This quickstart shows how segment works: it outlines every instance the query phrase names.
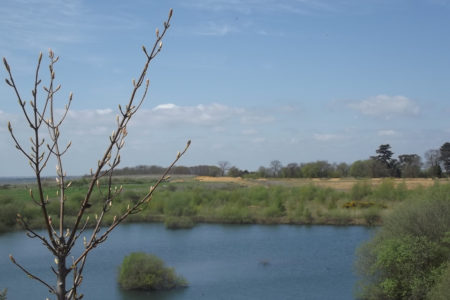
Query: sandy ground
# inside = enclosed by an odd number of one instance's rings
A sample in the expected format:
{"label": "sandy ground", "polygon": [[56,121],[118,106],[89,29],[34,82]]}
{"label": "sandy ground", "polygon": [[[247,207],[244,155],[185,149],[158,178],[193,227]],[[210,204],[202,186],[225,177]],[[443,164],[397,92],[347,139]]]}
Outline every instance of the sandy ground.
{"label": "sandy ground", "polygon": [[[367,182],[374,186],[378,185],[385,179],[379,178],[365,179],[343,178],[320,179],[286,178],[281,179],[275,178],[245,179],[238,177],[218,177],[196,176],[195,180],[203,182],[226,183],[233,183],[247,186],[262,185],[266,186],[271,185],[300,186],[312,184],[323,187],[328,187],[339,190],[350,190],[355,183],[360,182]],[[390,180],[393,180],[395,184],[405,183],[407,188],[410,189],[420,186],[427,187],[433,185],[436,180],[429,178],[396,178]],[[450,182],[446,179],[440,179],[441,182]]]}

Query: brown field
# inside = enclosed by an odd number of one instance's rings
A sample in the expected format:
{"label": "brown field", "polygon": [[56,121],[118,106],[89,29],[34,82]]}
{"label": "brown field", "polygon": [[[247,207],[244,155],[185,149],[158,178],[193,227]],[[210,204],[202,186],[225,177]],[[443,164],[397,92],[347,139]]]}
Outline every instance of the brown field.
{"label": "brown field", "polygon": [[[315,178],[311,179],[297,178],[271,178],[251,179],[247,179],[239,177],[218,177],[198,176],[193,179],[203,182],[226,183],[232,183],[247,186],[263,185],[266,186],[274,185],[293,186],[302,186],[311,184],[322,187],[327,187],[339,190],[346,191],[350,190],[355,183],[360,182],[367,182],[374,186],[378,185],[385,179],[379,178],[364,179],[346,178],[339,178],[323,179]],[[414,178],[393,178],[392,181],[396,184],[404,183],[409,190],[418,186],[428,187],[434,184],[436,180],[443,182],[449,182],[448,179],[415,178]]]}

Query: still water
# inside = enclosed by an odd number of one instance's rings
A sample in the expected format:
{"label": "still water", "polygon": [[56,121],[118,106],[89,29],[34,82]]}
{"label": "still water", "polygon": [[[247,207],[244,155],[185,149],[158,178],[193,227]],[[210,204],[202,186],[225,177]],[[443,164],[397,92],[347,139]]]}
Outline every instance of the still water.
{"label": "still water", "polygon": [[[85,294],[85,299],[135,300],[152,299],[176,300],[189,299],[353,299],[353,291],[356,280],[353,270],[355,251],[359,244],[369,238],[373,230],[365,227],[303,226],[281,225],[199,225],[189,230],[166,230],[163,224],[127,224],[117,228],[106,242],[92,252],[88,259],[81,292]],[[45,287],[27,277],[9,261],[8,254],[12,253],[18,262],[28,267],[34,273],[39,274],[53,282],[53,278],[49,266],[53,261],[39,241],[28,239],[22,231],[17,233],[0,235],[0,290],[8,287],[8,300],[25,299],[44,299],[49,296]],[[126,292],[121,290],[116,283],[117,269],[124,256],[134,251],[142,251],[155,254],[161,258],[189,281],[190,287],[167,292],[152,293],[146,292]]]}

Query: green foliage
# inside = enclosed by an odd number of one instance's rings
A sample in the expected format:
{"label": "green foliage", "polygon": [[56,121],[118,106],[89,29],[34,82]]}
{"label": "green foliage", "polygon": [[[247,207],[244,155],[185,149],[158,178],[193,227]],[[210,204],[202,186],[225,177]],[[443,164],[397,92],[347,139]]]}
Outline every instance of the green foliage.
{"label": "green foliage", "polygon": [[154,255],[141,252],[135,252],[125,257],[119,270],[118,282],[123,289],[130,290],[166,290],[181,287],[186,287],[187,283],[186,279],[176,274],[173,268],[166,267],[164,263],[161,259]]}
{"label": "green foliage", "polygon": [[349,172],[350,176],[357,178],[367,178],[372,177],[372,170],[373,160],[367,160],[361,161],[363,160],[358,160],[351,164]]}
{"label": "green foliage", "polygon": [[381,219],[381,214],[380,216],[381,209],[377,207],[371,207],[364,212],[363,215],[365,221],[368,226],[378,225],[380,223]]}
{"label": "green foliage", "polygon": [[354,200],[361,200],[363,199],[372,193],[372,188],[369,182],[367,181],[360,181],[353,185],[350,193],[351,195],[351,199]]}
{"label": "green foliage", "polygon": [[195,226],[195,222],[190,217],[182,216],[178,217],[170,216],[166,216],[164,219],[164,223],[167,229],[187,229],[191,228]]}
{"label": "green foliage", "polygon": [[[363,245],[358,251],[358,256],[356,267],[361,277],[359,289],[359,297],[363,299],[425,299],[427,295],[441,279],[441,275],[449,262],[450,254],[450,245],[449,241],[450,227],[450,199],[443,199],[430,197],[428,201],[420,200],[410,201],[400,206],[384,221],[384,225],[372,240]],[[439,187],[435,187],[428,192],[429,196]]]}
{"label": "green foliage", "polygon": [[[200,222],[233,223],[283,223],[306,224],[358,224],[377,225],[381,223],[380,216],[401,202],[413,199],[450,199],[450,184],[442,183],[426,188],[420,186],[408,191],[404,183],[397,184],[393,179],[386,178],[377,186],[372,186],[369,180],[356,180],[353,187],[347,192],[319,186],[321,180],[310,181],[306,180],[294,185],[288,180],[260,181],[249,179],[248,184],[224,182],[201,182],[183,176],[183,180],[163,183],[148,205],[144,206],[142,212],[129,217],[126,222],[165,222],[168,228],[187,227]],[[17,185],[0,190],[0,233],[20,229],[16,221],[16,214],[20,213],[33,228],[43,228],[43,223],[39,207],[30,201],[27,188]],[[146,179],[129,177],[112,178],[115,186],[123,186],[123,193],[114,201],[110,210],[105,216],[103,224],[111,224],[115,215],[119,215],[130,205],[145,195],[153,178]],[[67,200],[65,204],[66,220],[69,224],[74,221],[86,188],[83,178],[75,181],[67,192]],[[55,184],[48,182],[44,194],[49,196],[48,210],[56,222],[58,221],[55,216],[59,210]],[[103,204],[102,194],[95,190],[90,203],[93,207],[86,209],[90,219],[88,226],[92,226],[95,219],[95,211]],[[105,190],[103,195],[107,195]]]}
{"label": "green foliage", "polygon": [[450,263],[448,263],[442,274],[437,282],[428,295],[428,299],[431,300],[448,300],[450,293]]}
{"label": "green foliage", "polygon": [[401,201],[406,199],[409,194],[404,183],[401,183],[396,186],[392,178],[384,178],[380,184],[373,189],[372,194],[370,198],[375,200],[382,201]]}
{"label": "green foliage", "polygon": [[388,299],[424,299],[426,293],[431,287],[436,280],[436,275],[440,265],[445,258],[446,251],[437,243],[431,241],[424,237],[419,237],[405,236],[407,237],[386,240],[378,246],[376,263],[373,266],[375,270],[382,270],[387,275],[379,284],[383,294]]}

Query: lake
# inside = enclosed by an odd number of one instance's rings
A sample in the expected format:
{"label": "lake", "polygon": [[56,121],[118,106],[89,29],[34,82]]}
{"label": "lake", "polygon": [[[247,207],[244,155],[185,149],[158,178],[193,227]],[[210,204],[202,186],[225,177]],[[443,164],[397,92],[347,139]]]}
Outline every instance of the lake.
{"label": "lake", "polygon": [[[201,224],[189,230],[168,230],[161,224],[127,224],[118,227],[104,244],[93,250],[87,261],[81,292],[85,294],[85,299],[135,300],[146,299],[295,299],[353,299],[353,292],[356,279],[353,269],[356,248],[364,241],[369,239],[374,230],[366,227],[307,226],[285,225],[225,225]],[[25,299],[44,299],[49,296],[45,287],[31,279],[10,262],[8,256],[11,252],[17,261],[53,283],[54,278],[49,266],[53,259],[37,239],[28,239],[23,231],[0,235],[0,290],[8,287],[8,300]],[[155,254],[189,281],[190,287],[166,292],[127,292],[120,289],[116,281],[118,267],[126,255],[137,250]]]}

